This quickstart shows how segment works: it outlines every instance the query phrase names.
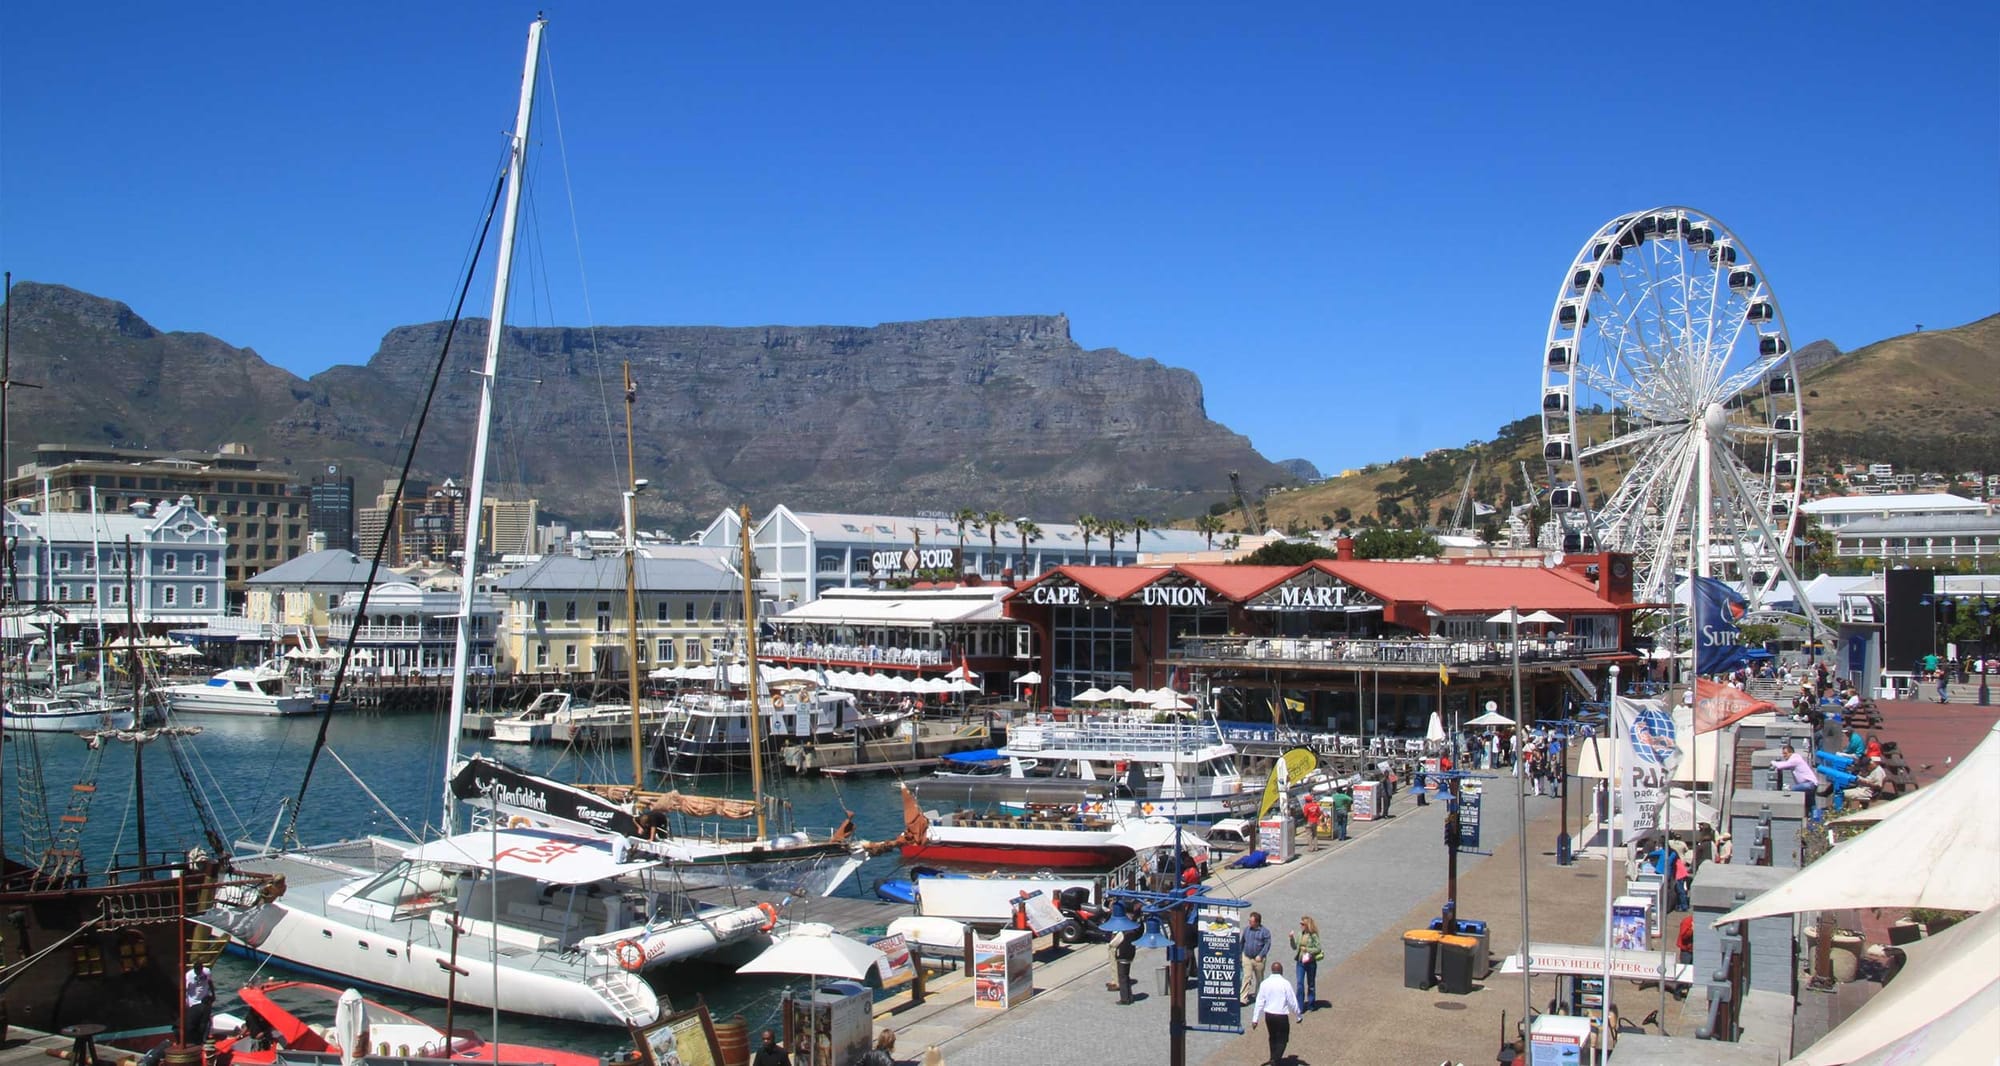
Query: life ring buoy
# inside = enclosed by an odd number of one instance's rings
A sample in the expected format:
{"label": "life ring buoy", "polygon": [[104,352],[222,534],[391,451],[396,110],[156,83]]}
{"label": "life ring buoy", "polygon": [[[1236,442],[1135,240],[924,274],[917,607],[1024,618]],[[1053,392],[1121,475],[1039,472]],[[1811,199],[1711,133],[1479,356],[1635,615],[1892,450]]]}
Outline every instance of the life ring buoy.
{"label": "life ring buoy", "polygon": [[1149,816],[1154,813],[1154,806],[1150,803],[1143,804],[1141,809],[1143,814]]}
{"label": "life ring buoy", "polygon": [[646,959],[646,952],[641,945],[629,938],[616,942],[611,953],[618,965],[627,972],[636,973],[643,969]]}
{"label": "life ring buoy", "polygon": [[514,815],[509,818],[507,824],[507,828],[526,828],[531,827],[535,824],[528,816],[522,815]]}
{"label": "life ring buoy", "polygon": [[767,902],[756,903],[756,909],[763,913],[765,917],[758,930],[767,933],[774,929],[778,919],[777,912],[774,906]]}

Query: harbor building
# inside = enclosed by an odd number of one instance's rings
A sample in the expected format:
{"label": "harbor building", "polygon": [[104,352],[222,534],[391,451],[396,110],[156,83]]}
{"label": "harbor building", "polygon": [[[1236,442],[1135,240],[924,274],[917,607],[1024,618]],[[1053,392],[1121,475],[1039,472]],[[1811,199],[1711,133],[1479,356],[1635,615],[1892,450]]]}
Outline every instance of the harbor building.
{"label": "harbor building", "polygon": [[[604,676],[625,674],[628,665],[625,560],[622,554],[596,551],[581,541],[571,553],[550,555],[500,578],[496,586],[506,602],[500,637],[503,668],[514,673],[558,673]],[[636,564],[641,670],[711,663],[741,644],[742,584],[723,552],[692,546],[654,546],[642,548]]]}
{"label": "harbor building", "polygon": [[[914,583],[973,575],[989,581],[1030,578],[1062,565],[1134,566],[1156,553],[1181,553],[1204,550],[1208,538],[1192,531],[1148,528],[1138,535],[1126,531],[1115,541],[1071,523],[1030,523],[1022,536],[1024,518],[1002,522],[997,531],[968,523],[962,529],[952,516],[941,514],[905,516],[794,511],[780,504],[752,525],[752,544],[761,592],[789,607],[811,602],[832,588],[904,588]],[[734,550],[739,540],[737,512],[725,510],[694,539],[704,546]]]}
{"label": "harbor building", "polygon": [[227,540],[223,527],[198,509],[192,497],[184,495],[171,504],[136,500],[121,512],[38,512],[23,504],[5,510],[5,537],[13,553],[12,601],[39,603],[30,620],[41,626],[125,627],[129,616],[141,627],[203,624],[222,618],[226,610],[224,580]]}
{"label": "harbor building", "polygon": [[228,540],[222,575],[229,598],[240,606],[250,578],[303,552],[308,532],[308,499],[291,475],[266,467],[270,461],[252,456],[245,444],[228,443],[215,452],[165,451],[56,443],[37,446],[32,460],[18,467],[7,483],[8,500],[42,499],[39,509],[54,512],[90,512],[94,489],[98,511],[115,513],[136,500],[156,501],[189,497],[197,510],[218,520]]}
{"label": "harbor building", "polygon": [[352,551],[355,545],[354,526],[354,482],[352,477],[344,474],[339,464],[327,464],[322,474],[315,477],[307,488],[309,533],[323,538],[321,547],[345,551]]}
{"label": "harbor building", "polygon": [[[459,595],[455,589],[424,587],[406,580],[381,582],[369,593],[366,616],[356,625],[362,598],[360,590],[347,592],[328,612],[328,635],[336,646],[353,638],[353,664],[362,674],[380,677],[444,677],[450,674],[454,660],[460,611]],[[491,674],[494,668],[495,633],[502,609],[489,589],[475,596],[468,665],[474,673]]]}
{"label": "harbor building", "polygon": [[996,675],[997,681],[988,692],[1004,692],[1004,682],[1025,672],[1033,654],[1030,628],[1006,615],[1005,602],[1015,591],[1009,585],[983,584],[952,587],[896,589],[833,588],[812,602],[768,619],[758,647],[760,660],[803,667],[873,671],[909,678],[943,676],[964,666],[980,676]]}
{"label": "harbor building", "polygon": [[1959,515],[1992,515],[1992,508],[1984,503],[1947,493],[1900,493],[1882,495],[1825,497],[1801,503],[1799,511],[1818,520],[1822,527],[1835,532],[1856,521]]}
{"label": "harbor building", "polygon": [[1847,559],[1874,559],[1887,566],[1950,567],[1956,565],[1979,565],[1973,561],[2000,556],[2000,515],[1979,512],[1910,514],[1852,519],[1833,531],[1836,556]]}

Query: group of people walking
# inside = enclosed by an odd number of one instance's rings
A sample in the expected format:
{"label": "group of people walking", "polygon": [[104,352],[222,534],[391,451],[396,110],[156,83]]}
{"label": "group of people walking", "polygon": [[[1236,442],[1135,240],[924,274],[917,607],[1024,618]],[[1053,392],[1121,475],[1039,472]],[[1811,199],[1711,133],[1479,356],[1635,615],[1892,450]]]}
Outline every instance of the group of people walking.
{"label": "group of people walking", "polygon": [[1252,911],[1248,917],[1243,946],[1245,967],[1244,1002],[1251,1006],[1249,1025],[1253,1031],[1261,1026],[1266,1030],[1272,1066],[1283,1061],[1293,1022],[1303,1022],[1304,1014],[1321,1006],[1317,996],[1317,968],[1325,953],[1317,924],[1311,916],[1301,916],[1298,929],[1288,935],[1289,951],[1297,977],[1296,983],[1286,978],[1284,961],[1270,958],[1274,937],[1263,924],[1261,913]]}

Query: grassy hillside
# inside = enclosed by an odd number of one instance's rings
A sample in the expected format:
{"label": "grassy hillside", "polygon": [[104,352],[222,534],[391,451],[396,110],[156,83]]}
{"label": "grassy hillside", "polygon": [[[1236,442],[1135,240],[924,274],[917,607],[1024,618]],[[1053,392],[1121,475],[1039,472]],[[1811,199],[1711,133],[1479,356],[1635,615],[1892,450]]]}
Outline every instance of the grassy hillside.
{"label": "grassy hillside", "polygon": [[1846,460],[1895,463],[1899,470],[1951,472],[2000,469],[2000,357],[2000,314],[1957,327],[1904,334],[1861,348],[1807,375],[1804,381],[1808,454],[1827,461]]}

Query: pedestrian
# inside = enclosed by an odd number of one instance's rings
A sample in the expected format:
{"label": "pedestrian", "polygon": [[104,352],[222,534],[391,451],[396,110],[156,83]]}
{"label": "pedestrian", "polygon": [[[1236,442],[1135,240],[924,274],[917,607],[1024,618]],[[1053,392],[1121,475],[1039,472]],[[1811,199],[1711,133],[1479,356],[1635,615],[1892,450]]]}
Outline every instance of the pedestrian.
{"label": "pedestrian", "polygon": [[1271,933],[1262,923],[1261,913],[1252,910],[1248,916],[1248,923],[1243,936],[1242,951],[1249,973],[1241,993],[1242,1002],[1246,1004],[1253,1002],[1264,979],[1272,941]]}
{"label": "pedestrian", "polygon": [[1803,794],[1807,820],[1813,819],[1816,809],[1816,795],[1820,780],[1810,760],[1796,752],[1792,744],[1784,743],[1781,749],[1782,757],[1771,764],[1773,773],[1789,771],[1791,778],[1791,790]]}
{"label": "pedestrian", "polygon": [[185,1009],[181,1043],[185,1046],[204,1045],[209,1035],[215,994],[212,976],[208,968],[197,959],[186,973],[184,979],[184,993]]}
{"label": "pedestrian", "polygon": [[1138,945],[1133,933],[1139,930],[1125,930],[1112,939],[1112,963],[1118,978],[1118,1005],[1125,1006],[1132,1001],[1132,960],[1138,957]]}
{"label": "pedestrian", "polygon": [[[1353,797],[1349,788],[1344,787],[1335,791],[1331,796],[1329,801],[1332,811],[1334,839],[1338,841],[1345,841],[1349,839],[1348,829],[1353,805]],[[1417,794],[1421,805],[1423,794],[1420,790]]]}
{"label": "pedestrian", "polygon": [[752,1061],[751,1066],[791,1066],[789,1055],[778,1043],[775,1032],[769,1028],[762,1032],[762,1043]]}
{"label": "pedestrian", "polygon": [[1298,998],[1303,1010],[1313,1010],[1317,1003],[1316,988],[1317,965],[1323,954],[1321,939],[1315,919],[1309,916],[1301,916],[1299,931],[1289,937],[1289,941],[1294,951],[1298,968]]}
{"label": "pedestrian", "polygon": [[1293,1020],[1303,1021],[1300,1005],[1292,987],[1284,978],[1282,962],[1273,961],[1270,967],[1270,975],[1259,984],[1250,1024],[1253,1032],[1261,1021],[1268,1026],[1269,1066],[1282,1066]]}
{"label": "pedestrian", "polygon": [[[1418,807],[1427,806],[1427,789],[1429,785],[1429,774],[1424,765],[1420,762],[1414,772],[1414,784],[1413,793]],[[1448,763],[1450,758],[1446,757],[1440,763]]]}
{"label": "pedestrian", "polygon": [[873,1048],[858,1060],[856,1066],[896,1066],[893,1054],[896,1041],[896,1031],[891,1028],[884,1028],[877,1037]]}
{"label": "pedestrian", "polygon": [[1936,702],[1944,704],[1949,702],[1948,691],[1949,671],[1939,671],[1936,676]]}
{"label": "pedestrian", "polygon": [[1321,806],[1313,795],[1308,794],[1301,807],[1301,812],[1307,833],[1309,850],[1316,852],[1319,848],[1319,837],[1318,826],[1323,813]]}

